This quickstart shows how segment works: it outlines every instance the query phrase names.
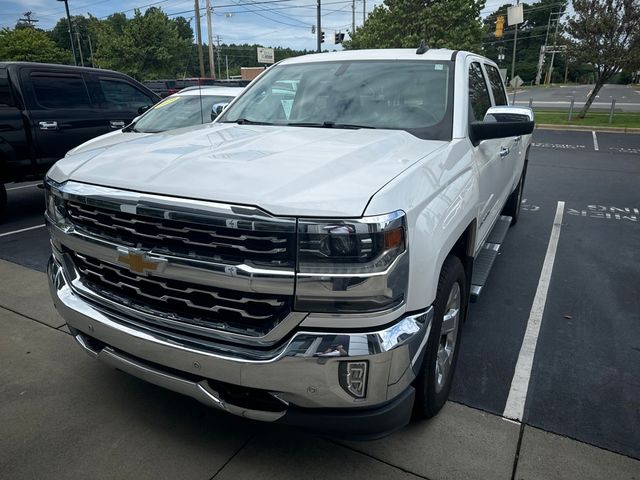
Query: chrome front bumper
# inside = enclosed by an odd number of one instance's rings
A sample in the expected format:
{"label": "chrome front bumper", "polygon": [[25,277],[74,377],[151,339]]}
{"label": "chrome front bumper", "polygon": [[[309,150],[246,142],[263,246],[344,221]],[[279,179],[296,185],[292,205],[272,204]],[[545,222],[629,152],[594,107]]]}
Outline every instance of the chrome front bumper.
{"label": "chrome front bumper", "polygon": [[[326,332],[298,331],[281,344],[267,351],[262,350],[260,359],[245,354],[247,347],[224,345],[206,350],[187,341],[182,343],[141,328],[129,319],[107,309],[79,294],[56,259],[52,257],[47,268],[51,293],[57,310],[66,321],[79,344],[90,354],[119,369],[150,382],[190,396],[207,405],[238,415],[264,421],[277,421],[292,409],[346,409],[353,411],[382,406],[406,394],[420,367],[432,322],[433,308],[401,318],[386,328],[363,332]],[[265,409],[234,405],[215,387],[222,384],[241,387],[251,391],[258,390],[273,397],[281,407]],[[369,364],[365,398],[354,398],[340,384],[340,365],[343,361],[365,361]]]}

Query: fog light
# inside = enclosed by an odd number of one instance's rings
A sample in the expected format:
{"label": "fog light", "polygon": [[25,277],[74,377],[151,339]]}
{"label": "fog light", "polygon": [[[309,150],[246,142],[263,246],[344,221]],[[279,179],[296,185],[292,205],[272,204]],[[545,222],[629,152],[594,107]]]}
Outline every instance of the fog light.
{"label": "fog light", "polygon": [[340,380],[340,384],[343,389],[352,396],[359,399],[366,397],[366,393],[368,370],[368,361],[352,361],[348,362],[341,362],[339,368]]}

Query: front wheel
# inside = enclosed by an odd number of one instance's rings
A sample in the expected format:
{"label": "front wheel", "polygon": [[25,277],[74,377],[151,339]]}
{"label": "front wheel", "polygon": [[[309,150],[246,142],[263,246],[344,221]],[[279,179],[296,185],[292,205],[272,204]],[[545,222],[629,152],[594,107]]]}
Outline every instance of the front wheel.
{"label": "front wheel", "polygon": [[424,418],[430,418],[436,415],[446,403],[451,386],[459,349],[461,324],[465,316],[467,305],[466,279],[464,269],[459,259],[453,256],[448,256],[445,261],[440,274],[434,309],[434,316],[427,345],[426,354],[416,382],[416,401],[414,409],[416,416]]}

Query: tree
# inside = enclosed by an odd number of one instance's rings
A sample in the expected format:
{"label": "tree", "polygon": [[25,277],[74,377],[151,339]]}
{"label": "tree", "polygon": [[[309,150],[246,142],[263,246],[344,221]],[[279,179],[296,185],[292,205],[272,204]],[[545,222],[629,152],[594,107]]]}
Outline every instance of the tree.
{"label": "tree", "polygon": [[[83,58],[85,65],[89,65],[93,64],[91,57],[91,46],[96,38],[95,30],[95,26],[100,23],[100,20],[90,15],[87,17],[81,15],[71,16],[72,32],[75,50],[81,49]],[[50,37],[59,49],[67,51],[72,55],[68,26],[68,22],[66,18],[60,18],[51,31],[48,32]],[[77,56],[78,65],[80,65],[80,54],[78,51]]]}
{"label": "tree", "polygon": [[[117,70],[128,74],[140,80],[155,78],[174,78],[185,70],[188,60],[192,42],[188,39],[182,38],[175,23],[159,8],[151,7],[142,14],[140,10],[136,10],[133,18],[126,21],[122,26],[121,17],[112,16],[106,22],[101,22],[97,29],[97,45],[95,51],[95,57],[101,67]],[[122,29],[119,35],[118,29]]]}
{"label": "tree", "polygon": [[482,23],[480,19],[480,11],[484,8],[485,0],[385,0],[383,4],[376,6],[368,16],[364,25],[351,33],[351,39],[344,42],[343,47],[347,49],[378,48],[417,48],[423,39],[430,48],[448,48],[481,51]]}
{"label": "tree", "polygon": [[179,16],[172,19],[178,31],[179,37],[188,40],[191,42],[193,41],[193,30],[190,25],[190,21],[181,16]]}
{"label": "tree", "polygon": [[570,51],[573,57],[579,62],[590,64],[594,70],[595,80],[595,86],[591,91],[583,108],[578,116],[583,119],[603,85],[616,74],[624,69],[632,70],[640,66],[640,0],[573,0],[574,15],[567,20],[566,31],[570,38]]}
{"label": "tree", "polygon": [[5,28],[0,31],[0,59],[4,61],[27,61],[47,63],[69,63],[70,57],[65,52],[58,48],[50,38],[46,32],[33,28],[27,28],[9,29]]}

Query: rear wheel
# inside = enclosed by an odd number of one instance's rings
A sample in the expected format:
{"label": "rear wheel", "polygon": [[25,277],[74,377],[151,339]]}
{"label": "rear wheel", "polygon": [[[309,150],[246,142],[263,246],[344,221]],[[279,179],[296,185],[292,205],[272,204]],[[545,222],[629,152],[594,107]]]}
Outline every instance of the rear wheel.
{"label": "rear wheel", "polygon": [[446,402],[451,386],[459,349],[461,327],[461,323],[464,318],[467,306],[466,278],[463,266],[458,257],[448,256],[445,261],[440,275],[434,310],[434,316],[430,334],[427,344],[426,355],[416,381],[416,395],[415,412],[416,416],[424,418],[431,418],[439,412]]}

